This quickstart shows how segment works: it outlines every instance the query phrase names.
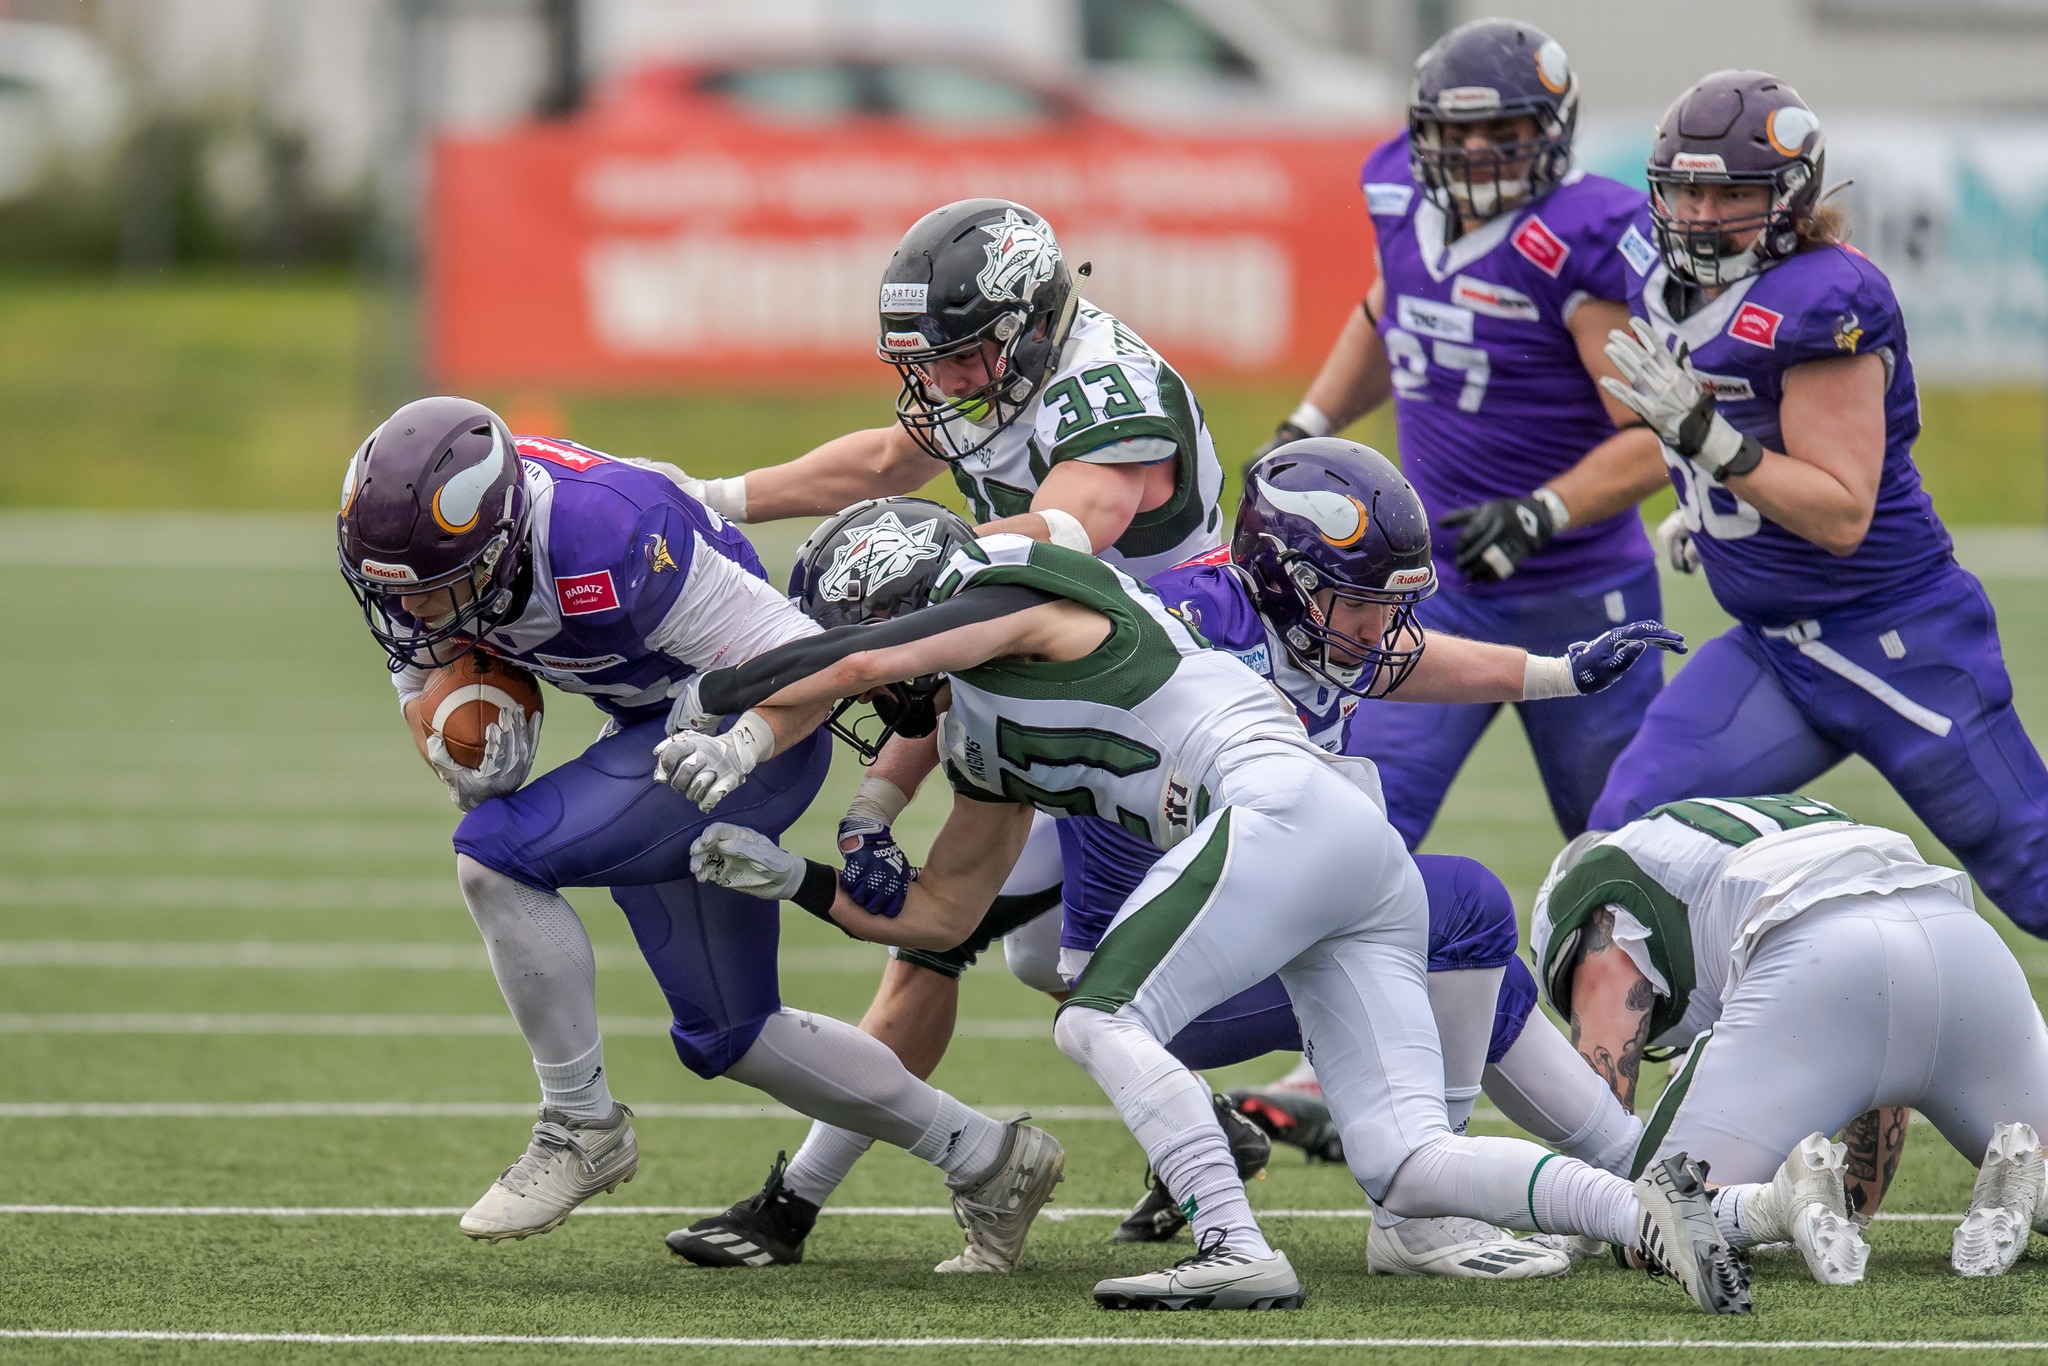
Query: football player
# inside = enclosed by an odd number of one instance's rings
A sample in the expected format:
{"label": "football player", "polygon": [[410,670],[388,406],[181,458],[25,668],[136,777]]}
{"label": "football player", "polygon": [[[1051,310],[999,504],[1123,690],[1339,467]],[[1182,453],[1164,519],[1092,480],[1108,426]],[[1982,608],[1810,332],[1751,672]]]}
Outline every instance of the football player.
{"label": "football player", "polygon": [[[835,700],[921,676],[946,675],[940,745],[957,800],[928,860],[895,906],[872,911],[845,892],[837,870],[786,855],[759,834],[720,822],[696,840],[692,866],[704,880],[797,904],[863,938],[942,947],[974,929],[1027,835],[1032,810],[1109,816],[1165,853],[1117,915],[1057,1016],[1055,1040],[1111,1097],[1197,1235],[1197,1255],[1161,1272],[1100,1282],[1096,1302],[1108,1308],[1281,1308],[1301,1303],[1301,1282],[1260,1231],[1205,1088],[1164,1046],[1198,1015],[1277,973],[1289,992],[1308,1048],[1321,1057],[1349,1168],[1369,1194],[1399,1216],[1472,1216],[1495,1224],[1581,1233],[1637,1249],[1714,1313],[1747,1311],[1747,1275],[1714,1231],[1696,1165],[1677,1157],[1630,1183],[1522,1140],[1455,1136],[1447,1122],[1440,1051],[1426,984],[1427,909],[1420,874],[1374,799],[1370,763],[1334,759],[1313,745],[1295,712],[1263,678],[1204,642],[1145,588],[1091,556],[1019,536],[990,536],[958,546],[928,607],[879,625],[846,627],[705,679],[697,701],[704,712],[749,709],[726,735],[678,731],[656,769],[708,807],[723,799],[757,765],[822,723]],[[1344,594],[1331,603],[1334,626],[1375,650],[1405,605],[1385,594]]]}
{"label": "football player", "polygon": [[[1440,590],[1417,616],[1429,632],[1511,644],[1550,657],[1613,626],[1662,616],[1655,561],[1634,507],[1663,482],[1655,437],[1628,407],[1604,397],[1595,380],[1617,373],[1602,350],[1610,330],[1626,323],[1630,261],[1645,265],[1654,251],[1635,223],[1645,204],[1641,191],[1569,167],[1580,94],[1578,81],[1559,43],[1525,22],[1483,18],[1456,27],[1418,59],[1407,131],[1372,151],[1362,170],[1363,192],[1377,238],[1375,284],[1340,336],[1302,404],[1268,445],[1339,430],[1392,397],[1402,466],[1437,525]],[[1645,667],[1590,701],[1516,701],[1554,817],[1568,837],[1581,831],[1610,767],[1661,686],[1662,670]],[[1460,767],[1501,704],[1419,705],[1404,700],[1374,710],[1373,725],[1353,727],[1347,746],[1380,766],[1392,821],[1412,849],[1422,841]]]}
{"label": "football player", "polygon": [[[1052,1137],[1030,1126],[996,1124],[909,1074],[888,1048],[850,1025],[781,1004],[776,981],[777,924],[731,893],[690,877],[688,845],[706,821],[694,804],[649,781],[672,711],[669,692],[704,666],[747,659],[819,628],[767,584],[757,555],[739,532],[660,475],[563,440],[512,436],[492,411],[463,398],[434,397],[403,406],[376,429],[348,463],[338,524],[341,568],[390,664],[403,714],[463,815],[454,835],[460,890],[483,935],[501,989],[534,1057],[544,1100],[528,1147],[460,1221],[464,1234],[493,1241],[551,1231],[588,1197],[632,1178],[638,1162],[629,1111],[610,1097],[596,1013],[594,959],[585,929],[559,888],[608,886],[672,1007],[671,1039],[683,1064],[701,1077],[733,1076],[798,1110],[903,1146],[943,1170],[967,1231],[967,1250],[939,1270],[1015,1266],[1031,1220],[1061,1176],[1064,1156]],[[539,721],[494,723],[478,768],[456,766],[416,705],[429,670],[483,649],[595,702],[609,719],[602,736],[578,758],[528,782]],[[827,770],[827,747],[807,738],[761,767],[747,793],[717,808],[723,819],[771,841],[810,804]]]}
{"label": "football player", "polygon": [[1724,1236],[1736,1248],[1793,1240],[1822,1284],[1858,1283],[1868,1255],[1846,1201],[1843,1147],[1826,1138],[1853,1117],[1879,1107],[1919,1109],[1964,1155],[1984,1154],[1970,1212],[1953,1236],[1952,1263],[1964,1275],[2001,1275],[2023,1251],[2030,1222],[2045,1227],[2040,1127],[2048,1121],[2048,1033],[2019,963],[1974,906],[1967,876],[1923,861],[1906,836],[1858,824],[1826,803],[1796,796],[1689,800],[1656,807],[1613,833],[1580,836],[1558,857],[1536,900],[1530,937],[1545,990],[1587,1059],[1632,1107],[1638,1064],[1650,1045],[1691,1050],[1652,1112],[1637,1167],[1682,1150],[1705,1162],[1723,1185],[1713,1199]]}
{"label": "football player", "polygon": [[[837,513],[860,500],[914,491],[943,471],[951,474],[985,532],[1017,532],[1099,556],[1140,577],[1220,546],[1221,469],[1200,408],[1180,374],[1124,323],[1087,302],[1053,232],[1038,213],[1008,200],[970,199],[937,208],[908,229],[880,284],[877,352],[901,377],[895,424],[841,436],[792,461],[724,479],[695,480],[677,471],[687,489],[730,520],[749,522]],[[951,1038],[960,974],[995,940],[1057,907],[1063,860],[1053,822],[1045,820],[977,933],[945,953],[911,948],[894,953],[861,1026],[887,1041],[917,1076],[930,1075]],[[884,747],[851,807],[862,828],[886,829],[937,763],[932,745],[900,742]],[[867,1148],[868,1136],[819,1124],[785,1170],[778,1164],[761,1198],[773,1198],[786,1182],[800,1199],[820,1204]],[[671,1239],[671,1250],[700,1264],[736,1266],[774,1251],[747,1238],[740,1206],[733,1223],[711,1218]]]}

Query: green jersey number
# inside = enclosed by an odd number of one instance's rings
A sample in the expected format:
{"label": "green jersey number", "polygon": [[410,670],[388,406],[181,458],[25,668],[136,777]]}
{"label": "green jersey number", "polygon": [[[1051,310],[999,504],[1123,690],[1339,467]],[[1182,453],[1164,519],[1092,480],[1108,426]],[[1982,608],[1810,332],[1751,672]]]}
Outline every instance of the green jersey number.
{"label": "green jersey number", "polygon": [[[1160,752],[1111,732],[1096,729],[1029,726],[999,717],[997,721],[997,756],[1007,767],[1001,770],[1002,792],[1011,800],[1070,815],[1101,816],[1093,792],[1084,786],[1061,790],[1046,788],[1013,770],[1037,767],[1056,768],[1074,766],[1099,769],[1117,777],[1127,777],[1159,766]],[[1114,818],[1134,835],[1150,840],[1155,835],[1147,818],[1119,805]]]}
{"label": "green jersey number", "polygon": [[1121,367],[1113,364],[1106,364],[1082,372],[1077,378],[1071,376],[1048,388],[1045,394],[1045,402],[1057,408],[1062,415],[1053,437],[1058,443],[1098,419],[1088,396],[1087,386],[1103,384],[1103,404],[1098,417],[1105,420],[1134,416],[1144,412],[1144,406]]}

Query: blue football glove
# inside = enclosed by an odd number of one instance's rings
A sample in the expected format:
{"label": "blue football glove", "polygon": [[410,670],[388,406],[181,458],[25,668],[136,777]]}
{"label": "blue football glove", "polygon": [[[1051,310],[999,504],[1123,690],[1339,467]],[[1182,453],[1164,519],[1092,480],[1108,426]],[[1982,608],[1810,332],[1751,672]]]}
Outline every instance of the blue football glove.
{"label": "blue football glove", "polygon": [[839,877],[840,885],[855,902],[872,914],[893,918],[901,912],[910,886],[919,871],[909,865],[907,855],[894,840],[889,825],[872,817],[849,815],[838,826],[839,846],[845,862]]}
{"label": "blue football glove", "polygon": [[1682,654],[1689,652],[1683,636],[1657,621],[1641,621],[1614,628],[1589,641],[1572,644],[1566,651],[1566,658],[1575,687],[1581,696],[1601,692],[1616,682],[1651,648]]}

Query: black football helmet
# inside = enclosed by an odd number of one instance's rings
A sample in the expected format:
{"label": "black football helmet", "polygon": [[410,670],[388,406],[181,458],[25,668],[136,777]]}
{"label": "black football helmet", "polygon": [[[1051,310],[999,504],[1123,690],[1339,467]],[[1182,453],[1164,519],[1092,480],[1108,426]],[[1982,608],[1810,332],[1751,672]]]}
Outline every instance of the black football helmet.
{"label": "black football helmet", "polygon": [[[1409,110],[1411,171],[1426,196],[1440,208],[1469,222],[1486,220],[1541,198],[1568,174],[1578,112],[1579,86],[1562,46],[1535,26],[1506,19],[1480,19],[1458,26],[1431,46],[1418,60]],[[1539,132],[1534,140],[1502,144],[1484,151],[1470,151],[1450,135],[1457,125],[1526,115],[1534,118]]]}
{"label": "black football helmet", "polygon": [[[1078,300],[1073,280],[1050,226],[1034,211],[1008,200],[986,198],[957,201],[930,212],[908,230],[886,269],[880,288],[878,355],[896,368],[903,382],[896,407],[897,419],[914,442],[934,458],[953,462],[981,450],[1022,413],[1046,379],[1070,331]],[[985,384],[968,395],[948,399],[932,382],[929,363],[981,352],[985,340],[998,344]]]}
{"label": "black football helmet", "polygon": [[[955,549],[974,540],[974,530],[965,520],[940,504],[917,498],[889,497],[858,502],[821,524],[797,551],[788,596],[810,617],[826,628],[882,622],[929,605],[935,587]],[[831,730],[870,765],[893,733],[915,739],[931,733],[937,722],[935,699],[944,679],[931,675],[888,686],[871,700],[879,730],[846,718],[856,699],[842,700],[830,716]]]}
{"label": "black football helmet", "polygon": [[[523,602],[527,577],[526,537],[532,508],[523,483],[520,455],[504,422],[493,411],[469,399],[441,395],[407,403],[378,426],[352,457],[345,473],[337,531],[341,570],[393,672],[408,666],[439,667],[468,654],[482,635],[513,617]],[[450,591],[452,610],[432,619],[415,618],[404,604],[441,590]]]}

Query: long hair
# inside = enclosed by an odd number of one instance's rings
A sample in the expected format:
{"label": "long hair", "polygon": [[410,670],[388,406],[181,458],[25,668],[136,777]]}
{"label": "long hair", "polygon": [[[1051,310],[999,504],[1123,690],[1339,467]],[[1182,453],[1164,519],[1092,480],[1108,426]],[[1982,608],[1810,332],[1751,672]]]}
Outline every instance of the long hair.
{"label": "long hair", "polygon": [[1850,230],[1846,210],[1840,205],[1824,200],[1810,214],[1799,221],[1795,227],[1800,251],[1844,243],[1848,240]]}

